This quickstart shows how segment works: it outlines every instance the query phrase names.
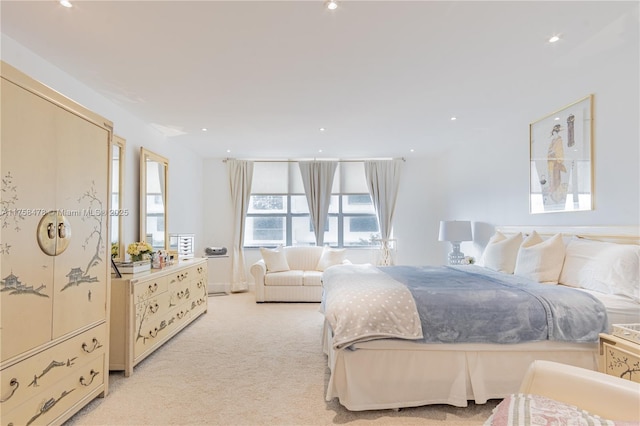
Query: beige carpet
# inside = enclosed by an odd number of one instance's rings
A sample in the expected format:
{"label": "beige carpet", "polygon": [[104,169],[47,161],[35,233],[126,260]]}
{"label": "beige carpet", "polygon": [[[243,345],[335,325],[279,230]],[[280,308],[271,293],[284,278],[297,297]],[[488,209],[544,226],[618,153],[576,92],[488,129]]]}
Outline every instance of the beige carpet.
{"label": "beige carpet", "polygon": [[497,402],[460,408],[443,405],[436,405],[414,408],[360,412],[349,412],[336,401],[326,402],[324,396],[329,374],[326,358],[321,349],[321,334],[323,319],[316,304],[256,304],[252,292],[223,296],[209,296],[209,312],[177,335],[135,368],[132,376],[125,378],[121,372],[111,372],[110,377],[110,394],[105,398],[98,398],[68,421],[68,425],[325,425],[336,424],[415,425],[482,425]]}

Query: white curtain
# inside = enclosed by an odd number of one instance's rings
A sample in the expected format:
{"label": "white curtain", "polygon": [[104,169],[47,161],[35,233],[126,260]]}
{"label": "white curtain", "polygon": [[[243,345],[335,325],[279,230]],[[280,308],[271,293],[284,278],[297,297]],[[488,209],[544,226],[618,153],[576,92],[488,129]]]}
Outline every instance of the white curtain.
{"label": "white curtain", "polygon": [[232,204],[234,210],[233,217],[233,244],[231,256],[232,262],[232,276],[231,291],[235,292],[248,291],[248,284],[245,271],[243,247],[245,228],[245,221],[250,199],[253,171],[253,162],[249,161],[228,159],[227,162],[227,167],[230,185]]}
{"label": "white curtain", "polygon": [[392,247],[390,239],[396,202],[400,179],[402,160],[377,160],[364,162],[367,185],[376,211],[381,233],[381,253],[379,265],[393,265]]}
{"label": "white curtain", "polygon": [[331,198],[331,193],[337,162],[333,161],[307,161],[298,163],[300,170],[307,200],[313,225],[317,246],[322,246],[324,239],[324,230]]}

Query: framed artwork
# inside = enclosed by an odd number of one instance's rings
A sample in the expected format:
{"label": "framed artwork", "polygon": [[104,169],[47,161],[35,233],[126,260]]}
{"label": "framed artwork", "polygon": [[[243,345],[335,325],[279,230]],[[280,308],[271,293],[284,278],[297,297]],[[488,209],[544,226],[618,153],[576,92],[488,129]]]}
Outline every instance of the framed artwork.
{"label": "framed artwork", "polygon": [[593,177],[592,146],[593,124],[593,96],[592,94],[530,124],[530,213],[582,211],[593,209]]}

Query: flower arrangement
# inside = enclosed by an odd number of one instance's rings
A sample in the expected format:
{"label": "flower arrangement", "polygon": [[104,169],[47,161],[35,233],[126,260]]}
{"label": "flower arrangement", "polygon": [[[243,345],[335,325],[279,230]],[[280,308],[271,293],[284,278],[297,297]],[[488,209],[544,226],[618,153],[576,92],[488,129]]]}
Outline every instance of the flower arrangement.
{"label": "flower arrangement", "polygon": [[130,256],[132,261],[140,261],[145,259],[149,259],[151,254],[153,251],[153,247],[146,242],[136,242],[128,245],[127,252]]}
{"label": "flower arrangement", "polygon": [[116,242],[115,242],[111,244],[111,257],[114,258],[118,257],[119,255],[119,244]]}
{"label": "flower arrangement", "polygon": [[465,256],[462,261],[462,264],[474,264],[475,262],[475,258],[470,256]]}

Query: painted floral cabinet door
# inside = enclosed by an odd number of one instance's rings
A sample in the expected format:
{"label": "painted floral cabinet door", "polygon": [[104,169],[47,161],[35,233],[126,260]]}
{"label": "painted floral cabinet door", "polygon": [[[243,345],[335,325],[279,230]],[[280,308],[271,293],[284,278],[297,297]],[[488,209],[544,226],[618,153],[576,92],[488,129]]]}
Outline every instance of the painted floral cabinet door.
{"label": "painted floral cabinet door", "polygon": [[[1,359],[5,360],[45,343],[51,340],[51,321],[54,297],[53,278],[54,257],[48,255],[41,250],[36,235],[36,230],[44,214],[55,207],[55,183],[51,178],[55,173],[56,146],[54,133],[55,123],[49,117],[56,106],[3,79],[1,89],[2,100],[1,121],[1,162],[0,171],[2,175],[0,246],[1,257],[0,280],[0,318]],[[56,224],[51,224],[50,231],[55,232]],[[30,125],[18,125],[26,121]]]}
{"label": "painted floral cabinet door", "polygon": [[107,178],[109,131],[49,101],[3,79],[2,84],[1,172],[2,176],[2,225],[0,237],[1,266],[0,271],[0,321],[1,359],[6,360],[59,337],[106,318],[106,270],[109,260],[106,249],[108,194]]}
{"label": "painted floral cabinet door", "polygon": [[[107,227],[108,223],[108,175],[110,134],[107,130],[79,117],[60,110],[56,118],[57,160],[56,186],[57,208],[64,213],[65,225],[58,224],[59,230],[62,225],[68,231],[65,239],[58,234],[58,244],[62,241],[69,246],[54,259],[53,339],[57,338],[84,326],[106,320],[107,287],[105,281],[110,263]],[[98,341],[97,345],[106,343]]]}

